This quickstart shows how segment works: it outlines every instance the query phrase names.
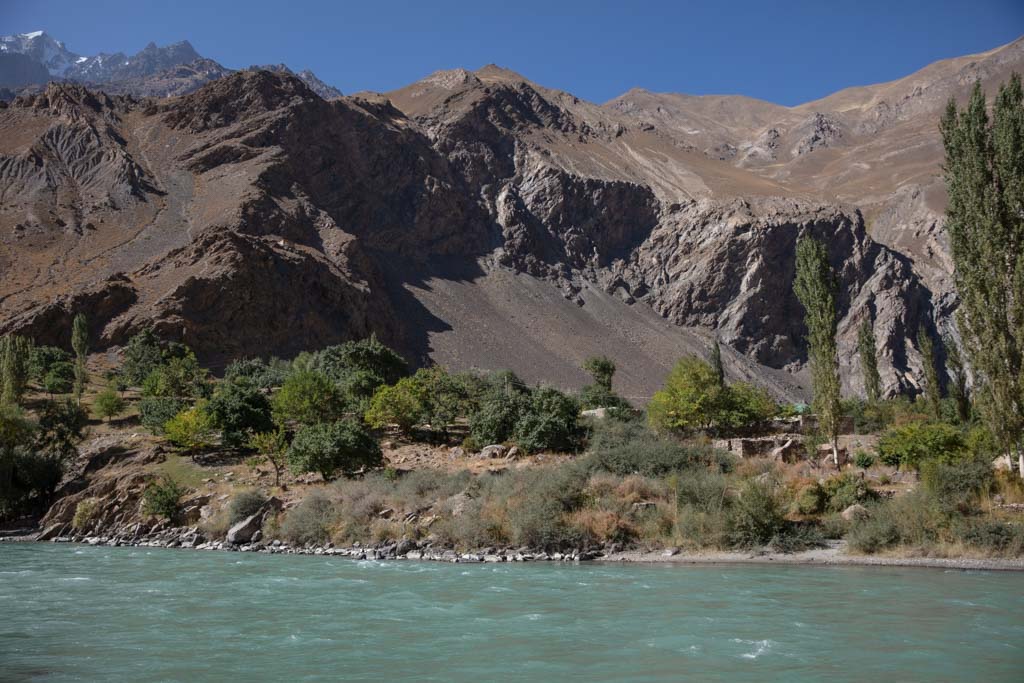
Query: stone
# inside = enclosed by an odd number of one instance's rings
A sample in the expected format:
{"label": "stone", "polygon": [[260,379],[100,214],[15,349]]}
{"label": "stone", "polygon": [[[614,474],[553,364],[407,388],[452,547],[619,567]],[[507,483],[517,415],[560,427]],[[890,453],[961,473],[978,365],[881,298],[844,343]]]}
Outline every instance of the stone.
{"label": "stone", "polygon": [[512,446],[508,451],[505,456],[505,460],[513,460],[517,459],[522,456],[522,451],[516,446]]}
{"label": "stone", "polygon": [[493,444],[485,447],[481,450],[478,457],[483,459],[498,458],[503,458],[509,450],[504,445],[498,444]]}
{"label": "stone", "polygon": [[841,512],[842,518],[847,521],[855,521],[868,518],[870,515],[869,511],[863,506],[859,504],[854,504],[849,506]]}
{"label": "stone", "polygon": [[252,515],[239,522],[230,528],[225,539],[227,543],[236,545],[250,542],[255,534],[261,529],[265,512],[261,509]]}

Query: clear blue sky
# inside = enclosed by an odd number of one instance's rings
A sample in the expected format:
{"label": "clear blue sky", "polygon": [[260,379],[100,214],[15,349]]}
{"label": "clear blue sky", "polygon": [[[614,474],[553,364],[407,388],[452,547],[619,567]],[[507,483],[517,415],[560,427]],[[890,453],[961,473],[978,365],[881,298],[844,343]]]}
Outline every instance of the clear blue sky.
{"label": "clear blue sky", "polygon": [[491,62],[510,68],[543,85],[562,89],[600,103],[634,87],[673,92],[742,94],[790,105],[821,97],[844,87],[897,79],[937,59],[987,50],[1024,35],[1024,0],[863,0],[854,2],[742,0],[711,2],[612,2],[569,0],[484,2],[437,0],[370,2],[317,2],[310,0],[251,0],[231,3],[214,0],[0,0],[0,35],[44,29],[79,54],[138,50],[151,40],[163,44],[187,38],[200,53],[230,67],[282,62],[297,70],[307,68],[345,92],[395,89],[442,68],[477,68]]}

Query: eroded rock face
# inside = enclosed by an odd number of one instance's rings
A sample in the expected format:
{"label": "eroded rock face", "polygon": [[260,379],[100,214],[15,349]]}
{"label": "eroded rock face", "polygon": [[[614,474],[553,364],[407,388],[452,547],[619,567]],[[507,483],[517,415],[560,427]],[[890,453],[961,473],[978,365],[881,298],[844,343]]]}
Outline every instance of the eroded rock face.
{"label": "eroded rock face", "polygon": [[[761,184],[749,200],[714,196],[719,170],[696,172],[712,161],[683,144],[663,147],[657,131],[628,125],[602,109],[489,66],[476,74],[446,71],[389,100],[353,97],[324,101],[291,74],[249,70],[224,77],[185,97],[159,101],[112,98],[63,85],[0,111],[0,120],[21,132],[0,153],[0,263],[11,275],[0,291],[0,331],[22,330],[50,343],[64,343],[73,312],[86,311],[100,348],[119,345],[144,325],[189,344],[208,361],[245,355],[288,354],[374,333],[418,362],[428,359],[430,332],[443,331],[448,322],[417,311],[416,290],[429,275],[471,280],[488,269],[505,268],[550,282],[581,306],[583,287],[599,287],[626,305],[648,306],[675,324],[716,330],[722,340],[765,367],[797,370],[804,361],[802,309],[792,293],[795,245],[804,234],[825,240],[840,280],[840,347],[849,388],[857,389],[854,347],[857,323],[870,311],[876,322],[884,380],[891,391],[906,386],[915,355],[904,340],[932,310],[931,294],[907,259],[868,237],[859,211],[811,201],[765,196],[779,188]],[[27,216],[49,229],[48,236],[24,237]],[[774,156],[781,138],[776,130],[761,145]],[[836,138],[822,118],[820,144]]]}

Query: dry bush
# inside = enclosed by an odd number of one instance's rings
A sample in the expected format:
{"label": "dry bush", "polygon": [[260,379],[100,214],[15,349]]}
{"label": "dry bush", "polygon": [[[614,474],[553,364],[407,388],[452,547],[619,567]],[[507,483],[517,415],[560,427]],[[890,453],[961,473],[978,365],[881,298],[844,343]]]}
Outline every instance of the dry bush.
{"label": "dry bush", "polygon": [[637,529],[631,520],[617,511],[588,508],[575,511],[569,515],[568,523],[579,532],[581,537],[601,543],[612,542],[627,543],[635,539],[637,535]]}

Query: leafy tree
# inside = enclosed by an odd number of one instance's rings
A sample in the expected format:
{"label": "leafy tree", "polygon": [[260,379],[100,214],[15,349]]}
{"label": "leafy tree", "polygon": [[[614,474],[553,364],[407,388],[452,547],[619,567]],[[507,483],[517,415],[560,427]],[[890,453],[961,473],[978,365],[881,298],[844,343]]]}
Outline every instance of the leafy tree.
{"label": "leafy tree", "polygon": [[960,110],[951,98],[940,125],[945,151],[945,176],[948,198],[946,225],[954,266],[954,276],[959,296],[958,325],[974,376],[980,414],[990,430],[1009,452],[1016,453],[1020,472],[1024,478],[1024,92],[1019,75],[1014,74],[995,97],[991,122],[980,82],[976,83],[965,109]]}
{"label": "leafy tree", "polygon": [[877,356],[877,346],[873,329],[873,323],[870,315],[864,317],[858,330],[857,345],[865,391],[869,403],[877,403],[881,398],[881,384]]}
{"label": "leafy tree", "polygon": [[65,394],[71,392],[73,388],[75,373],[74,365],[70,362],[61,361],[51,365],[42,379],[41,383],[42,387],[51,397],[55,394]]}
{"label": "leafy tree", "polygon": [[44,382],[46,376],[55,365],[60,364],[72,364],[72,355],[59,347],[49,346],[35,346],[30,353],[29,374],[32,379],[40,383]]}
{"label": "leafy tree", "polygon": [[582,387],[577,398],[581,408],[585,410],[600,408],[610,409],[617,412],[627,412],[633,409],[626,400],[614,393],[595,383]]}
{"label": "leafy tree", "polygon": [[152,328],[147,328],[132,337],[124,348],[121,369],[121,374],[131,386],[140,386],[153,371],[164,363],[164,346],[156,335]]}
{"label": "leafy tree", "polygon": [[271,405],[267,398],[255,387],[228,382],[224,382],[216,390],[207,405],[207,410],[215,427],[221,429],[223,446],[236,447],[245,444],[247,432],[266,432],[272,430],[274,426],[271,416]]}
{"label": "leafy tree", "polygon": [[162,434],[166,423],[187,407],[186,401],[172,397],[146,397],[139,402],[139,412],[141,424],[146,427],[154,434]]}
{"label": "leafy tree", "polygon": [[143,494],[143,513],[147,515],[167,518],[170,522],[176,522],[181,514],[181,499],[187,491],[173,479],[167,478],[157,482],[150,483],[146,488]]}
{"label": "leafy tree", "polygon": [[89,349],[89,334],[87,320],[83,313],[79,313],[74,317],[72,325],[72,347],[75,353],[75,374],[74,391],[76,399],[80,401],[88,380],[86,365],[87,356]]}
{"label": "leafy tree", "polygon": [[604,356],[588,357],[584,362],[582,367],[593,379],[594,384],[602,388],[607,392],[612,392],[612,380],[616,370],[616,365],[614,361]]}
{"label": "leafy tree", "polygon": [[811,367],[813,394],[813,407],[818,419],[820,427],[831,443],[834,463],[838,468],[838,438],[841,418],[839,370],[836,339],[837,325],[836,293],[837,283],[824,244],[813,237],[804,237],[797,243],[794,290],[805,310],[805,323],[808,330],[809,359]]}
{"label": "leafy tree", "polygon": [[98,416],[105,419],[109,422],[112,417],[121,413],[125,407],[125,403],[123,399],[114,388],[109,387],[96,396],[94,403],[94,408]]}
{"label": "leafy tree", "polygon": [[289,467],[294,473],[319,472],[326,481],[334,478],[339,471],[348,475],[365,468],[382,466],[383,458],[379,445],[360,423],[347,419],[335,422],[311,424],[303,427],[296,433],[288,452]]}
{"label": "leafy tree", "polygon": [[374,394],[365,415],[365,420],[373,428],[384,428],[394,424],[404,434],[409,434],[414,426],[422,420],[424,409],[424,398],[421,385],[412,378],[404,378],[392,386],[382,386]]}
{"label": "leafy tree", "polygon": [[567,451],[576,449],[580,434],[578,419],[580,405],[571,397],[551,387],[541,387],[531,392],[515,424],[513,438],[518,446],[529,453],[545,450]]}
{"label": "leafy tree", "polygon": [[85,410],[72,400],[46,401],[38,410],[38,423],[35,435],[35,449],[63,463],[77,455],[76,444],[82,439],[88,420]]}
{"label": "leafy tree", "polygon": [[719,387],[724,389],[726,385],[724,368],[720,345],[717,337],[713,343],[709,360],[716,377],[717,381]]}
{"label": "leafy tree", "polygon": [[257,452],[260,459],[265,460],[273,467],[275,476],[274,486],[280,486],[280,474],[287,463],[288,441],[283,427],[278,427],[273,431],[260,432],[252,435],[249,441],[249,446]]}
{"label": "leafy tree", "polygon": [[344,401],[336,385],[327,377],[321,373],[308,370],[299,370],[290,375],[272,399],[272,409],[275,420],[282,422],[291,420],[304,424],[311,424],[336,421],[344,412]]}
{"label": "leafy tree", "polygon": [[676,430],[680,431],[709,430],[717,427],[721,413],[727,404],[726,391],[719,385],[715,369],[708,363],[691,354],[680,359],[670,373],[663,388],[654,394],[648,406],[648,418],[652,426],[660,430]]}
{"label": "leafy tree", "polygon": [[761,388],[748,383],[738,382],[726,387],[724,391],[724,401],[715,419],[719,428],[732,432],[759,426],[771,419],[778,411],[778,405],[768,392]]}
{"label": "leafy tree", "polygon": [[142,383],[142,396],[147,397],[204,398],[209,396],[210,387],[206,369],[201,367],[192,351],[185,348],[181,354],[170,358],[164,363],[153,369]]}
{"label": "leafy tree", "polygon": [[292,371],[288,362],[274,357],[268,362],[258,358],[236,360],[229,364],[225,371],[225,380],[233,383],[250,384],[254,386],[267,389],[281,386]]}
{"label": "leafy tree", "polygon": [[946,352],[947,366],[947,374],[949,378],[949,393],[955,404],[956,408],[958,421],[962,424],[968,423],[971,418],[970,396],[967,372],[956,341],[948,335],[943,338],[943,346]]}
{"label": "leafy tree", "polygon": [[33,344],[31,339],[17,335],[7,335],[0,338],[0,403],[15,405],[19,403],[25,391],[29,377],[31,356]]}
{"label": "leafy tree", "polygon": [[365,410],[371,397],[378,388],[385,385],[393,385],[409,374],[408,366],[401,356],[372,337],[365,339],[328,347],[311,354],[301,354],[294,363],[296,370],[310,370],[322,373],[337,384],[345,401],[358,410]]}
{"label": "leafy tree", "polygon": [[167,440],[187,453],[194,453],[208,446],[211,435],[215,427],[212,419],[206,409],[205,401],[200,401],[196,405],[181,411],[164,425],[163,430]]}
{"label": "leafy tree", "polygon": [[880,438],[878,448],[880,459],[887,465],[919,469],[922,463],[929,460],[937,460],[943,462],[955,462],[963,458],[968,452],[964,434],[954,426],[939,422],[916,421],[888,429]]}
{"label": "leafy tree", "polygon": [[917,341],[920,352],[924,377],[923,378],[924,391],[929,412],[934,419],[941,419],[941,392],[937,367],[937,358],[933,340],[923,324],[918,327]]}

